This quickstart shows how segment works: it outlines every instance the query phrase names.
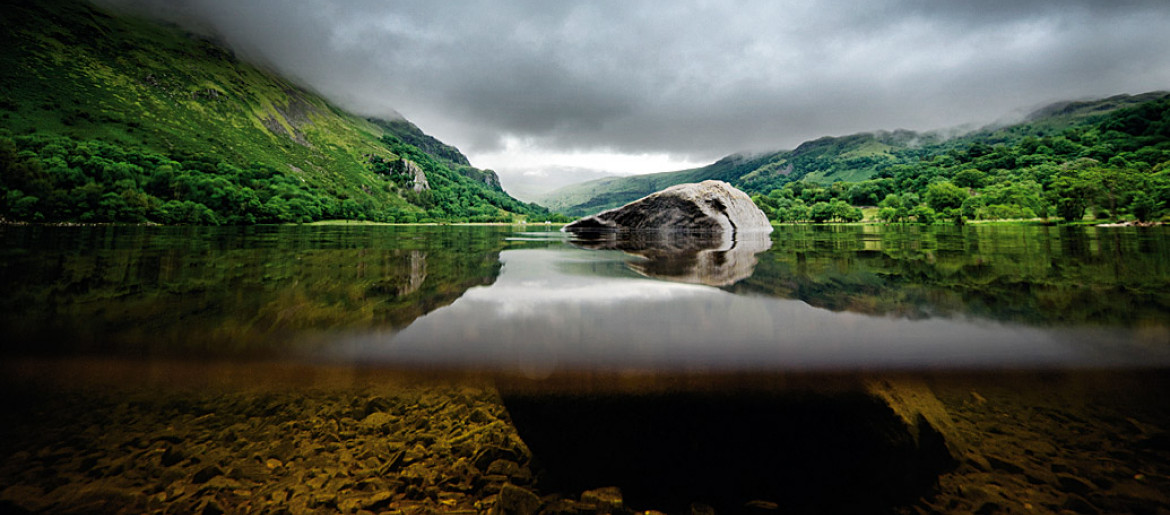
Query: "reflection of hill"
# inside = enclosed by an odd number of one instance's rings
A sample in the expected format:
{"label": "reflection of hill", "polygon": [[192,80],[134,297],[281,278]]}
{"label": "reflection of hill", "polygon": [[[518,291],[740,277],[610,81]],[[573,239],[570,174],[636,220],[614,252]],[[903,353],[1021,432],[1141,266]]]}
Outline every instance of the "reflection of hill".
{"label": "reflection of hill", "polygon": [[754,275],[736,285],[733,290],[796,299],[831,310],[920,318],[935,315],[962,315],[1031,323],[1096,323],[1134,325],[1155,321],[1160,326],[1170,305],[1170,243],[1166,229],[1016,226],[896,227],[860,226],[780,227],[774,236],[775,248],[761,258]]}
{"label": "reflection of hill", "polygon": [[492,284],[498,272],[502,238],[484,237],[483,229],[360,227],[173,228],[115,227],[81,228],[35,228],[11,227],[0,229],[7,248],[0,276],[5,292],[0,304],[0,332],[9,343],[7,353],[74,351],[150,353],[247,354],[272,352],[309,332],[372,327],[398,328],[441,306],[448,305],[472,286]]}
{"label": "reflection of hill", "polygon": [[756,255],[769,249],[772,244],[768,234],[743,234],[736,239],[720,234],[670,233],[634,233],[622,235],[608,234],[576,235],[572,243],[579,247],[602,250],[618,250],[644,259],[627,263],[630,268],[642,275],[678,282],[716,286],[728,286],[752,275],[757,262]]}

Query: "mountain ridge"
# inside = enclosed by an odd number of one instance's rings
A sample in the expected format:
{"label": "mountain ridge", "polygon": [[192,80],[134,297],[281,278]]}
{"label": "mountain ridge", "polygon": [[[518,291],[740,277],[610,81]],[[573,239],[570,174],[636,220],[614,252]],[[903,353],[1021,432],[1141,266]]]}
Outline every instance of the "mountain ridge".
{"label": "mountain ridge", "polygon": [[878,170],[901,164],[908,164],[929,154],[942,154],[977,142],[989,145],[1017,143],[1027,136],[1051,135],[1075,126],[1087,126],[1118,110],[1157,100],[1168,95],[1165,90],[1132,95],[1122,94],[1099,99],[1054,102],[1029,111],[1021,122],[1008,124],[989,124],[952,137],[946,129],[920,132],[903,129],[869,131],[840,136],[824,136],[803,142],[792,149],[728,155],[707,166],[684,170],[599,179],[562,187],[534,200],[554,211],[573,216],[581,216],[618,206],[674,184],[712,179],[724,180],[750,193],[764,194],[791,181],[806,180],[825,184],[838,181],[855,182],[873,178]]}

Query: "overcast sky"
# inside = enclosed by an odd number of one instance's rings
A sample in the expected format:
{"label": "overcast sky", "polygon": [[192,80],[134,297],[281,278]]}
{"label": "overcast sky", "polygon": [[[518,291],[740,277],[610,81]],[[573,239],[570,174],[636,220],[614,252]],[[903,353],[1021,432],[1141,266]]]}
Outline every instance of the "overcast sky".
{"label": "overcast sky", "polygon": [[703,165],[733,152],[784,149],[820,136],[898,128],[925,130],[998,120],[1014,111],[1054,101],[1170,89],[1170,0],[994,0],[977,2],[917,0],[764,1],[532,1],[296,0],[102,0],[106,4],[133,5],[215,34],[245,58],[261,62],[361,114],[386,116],[397,111],[431,134],[462,149],[476,166],[496,169],[509,189],[537,189],[607,173],[643,173]]}

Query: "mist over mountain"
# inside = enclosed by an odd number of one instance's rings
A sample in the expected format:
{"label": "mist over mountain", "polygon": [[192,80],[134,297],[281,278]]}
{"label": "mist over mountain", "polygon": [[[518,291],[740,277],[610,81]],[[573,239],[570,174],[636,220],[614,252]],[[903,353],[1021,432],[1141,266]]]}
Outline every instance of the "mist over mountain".
{"label": "mist over mountain", "polygon": [[734,152],[790,149],[819,135],[845,135],[882,128],[921,131],[970,123],[980,127],[1021,106],[1165,89],[1170,81],[1170,4],[1160,0],[1030,0],[976,4],[906,0],[859,0],[771,2],[758,0],[724,3],[687,0],[664,4],[639,0],[572,3],[526,1],[501,4],[463,1],[301,1],[293,8],[280,0],[100,0],[105,4],[147,13],[211,34],[241,57],[272,69],[357,114],[387,119],[396,111],[467,154],[472,162],[507,176],[537,160],[549,171],[588,170],[628,174],[690,167],[610,168],[593,154],[669,155],[678,162],[707,163]]}
{"label": "mist over mountain", "polygon": [[[733,154],[706,166],[680,171],[598,179],[570,185],[537,197],[535,201],[556,211],[575,216],[580,216],[615,207],[675,184],[713,179],[727,181],[750,193],[766,195],[791,183],[805,182],[827,186],[837,182],[855,184],[883,178],[893,179],[898,172],[910,173],[928,162],[955,158],[958,152],[977,148],[983,155],[997,149],[1008,152],[1026,140],[1029,154],[1041,145],[1068,147],[1071,138],[1078,140],[1086,133],[1114,135],[1108,144],[1089,144],[1081,141],[1064,155],[1049,155],[1052,165],[1067,166],[1080,158],[1144,173],[1158,170],[1168,158],[1161,150],[1167,146],[1170,136],[1155,129],[1129,129],[1132,134],[1118,136],[1117,127],[1125,127],[1133,109],[1146,108],[1156,122],[1166,115],[1166,92],[1151,92],[1138,95],[1118,95],[1102,99],[1057,102],[1010,117],[1019,121],[1011,124],[1004,119],[978,129],[962,128],[923,132],[903,130],[867,132],[835,137],[824,137],[804,142],[793,149]],[[981,172],[1026,173],[1029,180],[1037,180],[1039,160],[1006,158],[1002,161],[978,165],[987,168]],[[1128,151],[1141,150],[1141,158],[1125,157],[1112,161]],[[881,198],[875,198],[868,205],[876,205]],[[945,175],[937,180],[951,179]]]}
{"label": "mist over mountain", "polygon": [[459,150],[438,140],[403,118],[366,119],[344,110],[292,80],[252,64],[205,35],[97,8],[79,1],[53,0],[10,4],[0,7],[0,69],[0,90],[5,98],[0,106],[1,215],[11,220],[39,221],[234,224],[312,221],[335,218],[380,221],[509,221],[522,217],[540,218],[546,212],[506,195],[495,172],[474,168]]}

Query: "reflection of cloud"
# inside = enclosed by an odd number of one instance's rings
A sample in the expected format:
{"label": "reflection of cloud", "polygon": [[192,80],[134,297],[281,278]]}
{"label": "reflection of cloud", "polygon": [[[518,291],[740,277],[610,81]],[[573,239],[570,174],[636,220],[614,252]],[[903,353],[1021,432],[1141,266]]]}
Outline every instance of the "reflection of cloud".
{"label": "reflection of cloud", "polygon": [[464,297],[470,302],[483,302],[495,306],[496,313],[502,316],[542,316],[559,305],[591,304],[596,305],[616,304],[630,302],[666,302],[679,297],[699,294],[695,287],[671,284],[623,279],[613,279],[605,281],[566,287],[562,285],[531,283],[515,287],[487,288],[469,291]]}
{"label": "reflection of cloud", "polygon": [[558,267],[561,261],[547,259],[548,251],[509,251],[501,254],[503,269],[496,283],[488,287],[471,288],[461,300],[471,303],[477,303],[503,317],[546,316],[550,312],[570,306],[587,305],[603,305],[634,302],[666,302],[680,297],[699,295],[705,289],[696,286],[649,281],[625,277],[593,277],[566,273]]}
{"label": "reflection of cloud", "polygon": [[428,314],[397,334],[375,334],[350,338],[339,352],[360,361],[502,368],[542,377],[557,368],[709,370],[958,367],[1066,366],[1080,364],[1105,365],[1133,358],[1117,353],[1102,354],[1097,347],[1072,344],[1065,332],[992,322],[942,318],[918,320],[832,312],[792,300],[737,295],[712,287],[659,281],[628,275],[621,254],[555,248],[503,251],[504,268],[493,286],[474,288],[451,305]]}

